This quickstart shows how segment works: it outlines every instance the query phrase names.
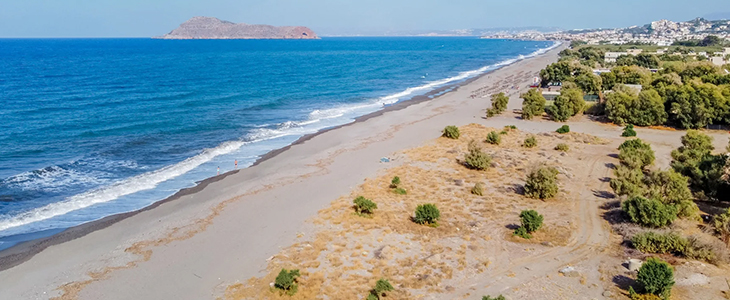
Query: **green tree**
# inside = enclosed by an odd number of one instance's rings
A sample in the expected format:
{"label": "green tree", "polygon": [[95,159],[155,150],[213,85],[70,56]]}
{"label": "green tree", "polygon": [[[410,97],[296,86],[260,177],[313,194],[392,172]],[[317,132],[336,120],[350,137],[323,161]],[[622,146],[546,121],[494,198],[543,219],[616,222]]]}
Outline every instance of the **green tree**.
{"label": "green tree", "polygon": [[483,152],[476,142],[472,140],[468,146],[468,152],[465,156],[464,165],[471,169],[480,170],[484,170],[490,167],[491,163],[491,157],[487,154]]}
{"label": "green tree", "polygon": [[664,103],[661,97],[656,90],[644,90],[637,94],[635,90],[623,87],[619,87],[615,92],[611,93],[606,96],[606,112],[609,120],[617,124],[625,124],[627,123],[641,126],[660,125],[667,121],[667,114],[664,107]]}
{"label": "green tree", "polygon": [[537,89],[532,89],[525,93],[520,96],[523,100],[522,111],[522,118],[528,120],[532,119],[535,116],[540,116],[544,112],[544,108],[546,103],[546,99],[542,95]]}
{"label": "green tree", "polygon": [[611,179],[610,185],[616,195],[621,196],[631,196],[643,194],[645,187],[643,181],[644,175],[641,169],[626,167],[628,166],[621,165],[616,168],[614,172],[616,177]]}
{"label": "green tree", "polygon": [[573,75],[573,67],[571,61],[561,61],[548,65],[546,68],[540,71],[541,85],[546,86],[551,83],[561,82],[569,78]]}
{"label": "green tree", "polygon": [[716,215],[713,219],[713,225],[716,232],[720,237],[726,245],[730,246],[730,208],[728,210],[721,214]]}
{"label": "green tree", "polygon": [[291,270],[282,269],[276,278],[274,287],[289,295],[294,295],[297,291],[298,286],[295,280],[300,276],[299,269]]}
{"label": "green tree", "polygon": [[647,188],[644,194],[647,198],[659,201],[665,204],[674,205],[677,209],[679,217],[694,219],[699,219],[699,209],[693,201],[693,197],[689,187],[688,178],[672,170],[665,171],[655,171],[648,174],[644,180]]}
{"label": "green tree", "polygon": [[495,131],[492,131],[487,135],[486,142],[495,145],[499,145],[501,142],[501,138],[500,134]]}
{"label": "green tree", "polygon": [[682,86],[672,86],[666,89],[666,94],[669,111],[669,119],[676,125],[681,128],[695,129],[705,127],[716,120],[721,121],[727,121],[728,101],[723,94],[721,89],[714,85],[705,83],[697,83],[691,82]]}
{"label": "green tree", "polygon": [[574,80],[575,84],[585,93],[587,94],[600,95],[603,90],[602,86],[603,84],[602,79],[599,75],[591,74],[584,74],[577,76]]}
{"label": "green tree", "polygon": [[366,215],[371,215],[377,207],[377,204],[366,198],[362,196],[358,196],[357,198],[353,200],[354,206],[355,209],[357,214]]}
{"label": "green tree", "polygon": [[632,55],[621,55],[616,58],[616,65],[621,66],[632,66],[637,64],[635,57]]}
{"label": "green tree", "polygon": [[652,164],[655,160],[655,156],[650,144],[644,142],[640,139],[630,139],[623,142],[619,147],[619,157],[618,157],[622,164],[632,168],[642,169]]}
{"label": "green tree", "polygon": [[657,56],[652,54],[645,53],[641,53],[635,57],[635,64],[640,67],[651,69],[658,69],[661,62]]}
{"label": "green tree", "polygon": [[552,167],[543,166],[531,172],[528,176],[524,187],[526,196],[537,199],[548,199],[553,197],[558,193],[557,178],[558,171]]}
{"label": "green tree", "polygon": [[454,126],[446,126],[443,131],[443,132],[442,136],[445,137],[452,139],[458,139],[460,135],[460,132],[458,127]]}
{"label": "green tree", "polygon": [[543,224],[544,217],[536,211],[534,210],[523,210],[520,215],[521,222],[521,226],[529,233],[537,231]]}
{"label": "green tree", "polygon": [[509,97],[508,97],[502,92],[498,93],[491,96],[491,101],[493,109],[496,109],[500,113],[506,110],[509,101]]}
{"label": "green tree", "polygon": [[635,137],[637,134],[635,130],[634,131],[634,126],[631,124],[627,124],[624,128],[621,136],[624,137]]}
{"label": "green tree", "polygon": [[677,218],[677,211],[675,207],[671,205],[665,205],[660,201],[648,199],[640,196],[633,196],[626,200],[622,204],[622,209],[629,217],[632,222],[647,227],[661,228],[669,225]]}
{"label": "green tree", "polygon": [[636,281],[640,284],[645,292],[659,296],[665,299],[669,299],[672,287],[675,283],[673,279],[673,269],[669,264],[657,258],[650,258],[644,263],[643,263],[638,272]]}
{"label": "green tree", "polygon": [[580,89],[574,88],[563,88],[560,95],[556,98],[554,103],[548,111],[548,113],[554,120],[562,122],[575,115],[583,112],[585,105],[585,101],[583,98],[583,93]]}
{"label": "green tree", "polygon": [[415,212],[414,222],[418,224],[435,225],[440,218],[440,212],[438,208],[433,204],[425,204],[421,205],[418,205]]}

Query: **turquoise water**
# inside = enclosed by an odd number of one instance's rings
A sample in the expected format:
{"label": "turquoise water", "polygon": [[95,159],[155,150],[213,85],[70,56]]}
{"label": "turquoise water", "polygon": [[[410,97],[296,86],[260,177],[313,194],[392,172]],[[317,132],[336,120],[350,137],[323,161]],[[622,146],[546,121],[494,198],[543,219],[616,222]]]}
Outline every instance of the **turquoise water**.
{"label": "turquoise water", "polygon": [[326,38],[321,40],[216,40],[176,41],[141,39],[46,39],[0,40],[0,187],[0,249],[37,232],[53,232],[110,215],[143,208],[205,178],[233,169],[235,159],[241,167],[246,167],[268,151],[288,145],[303,135],[350,122],[359,116],[451,83],[455,83],[494,69],[554,45],[550,42],[491,40],[472,38]]}

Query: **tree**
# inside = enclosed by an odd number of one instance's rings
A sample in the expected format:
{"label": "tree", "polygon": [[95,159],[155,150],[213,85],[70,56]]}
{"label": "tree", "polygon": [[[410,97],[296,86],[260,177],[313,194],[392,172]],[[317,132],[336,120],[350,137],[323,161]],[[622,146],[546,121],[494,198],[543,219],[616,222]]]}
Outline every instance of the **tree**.
{"label": "tree", "polygon": [[619,147],[619,157],[618,157],[622,164],[632,168],[642,169],[652,164],[655,160],[655,156],[650,144],[644,142],[640,139],[630,139],[623,142]]}
{"label": "tree", "polygon": [[563,88],[560,95],[556,98],[554,103],[548,111],[548,113],[554,120],[562,122],[579,113],[582,113],[585,107],[585,101],[583,98],[583,93],[580,89],[574,88]]}
{"label": "tree", "polygon": [[647,188],[644,194],[647,198],[659,201],[668,205],[674,205],[677,209],[677,213],[679,217],[694,219],[699,219],[699,209],[693,201],[693,197],[689,187],[688,178],[672,170],[665,171],[655,171],[650,173],[645,177],[644,181]]}
{"label": "tree", "polygon": [[495,131],[491,131],[487,136],[486,142],[495,145],[499,145],[501,141],[501,137],[500,134]]}
{"label": "tree", "polygon": [[635,137],[637,134],[635,130],[634,131],[634,126],[631,124],[627,124],[624,128],[621,136],[624,137]]}
{"label": "tree", "polygon": [[661,202],[656,200],[647,199],[641,196],[633,196],[622,203],[622,209],[629,217],[632,222],[647,227],[661,228],[671,224],[677,218],[677,211],[675,207],[670,205],[665,205]]}
{"label": "tree", "polygon": [[582,90],[584,93],[589,94],[600,95],[602,91],[602,83],[603,85],[602,79],[599,75],[591,74],[582,74],[576,77],[575,77],[574,81],[578,88]]}
{"label": "tree", "polygon": [[524,140],[523,146],[527,148],[533,148],[537,146],[537,141],[535,137],[536,136],[530,136]]}
{"label": "tree", "polygon": [[688,82],[692,80],[690,79],[696,78],[700,78],[707,75],[715,74],[719,73],[720,69],[711,63],[709,62],[696,62],[692,63],[688,63],[682,71],[677,73],[683,78],[683,81]]}
{"label": "tree", "polygon": [[669,111],[669,117],[672,122],[680,128],[693,129],[703,128],[717,120],[726,121],[728,116],[728,101],[723,95],[721,89],[714,85],[705,83],[697,83],[691,82],[682,86],[672,86],[666,89],[666,94]]}
{"label": "tree", "polygon": [[488,168],[491,164],[491,157],[482,151],[475,141],[472,140],[469,144],[468,149],[468,153],[465,157],[464,163],[468,168],[478,170],[484,170]]}
{"label": "tree", "polygon": [[651,80],[651,75],[650,71],[644,68],[636,66],[619,66],[612,69],[610,73],[613,73],[615,76],[615,84],[636,84],[643,85],[649,83]]}
{"label": "tree", "polygon": [[537,231],[543,224],[543,220],[544,220],[543,216],[534,210],[523,210],[520,215],[521,222],[521,226],[524,227],[527,232],[530,233]]}
{"label": "tree", "polygon": [[358,196],[357,198],[353,200],[354,206],[355,209],[357,214],[364,215],[371,215],[377,207],[377,204],[373,202],[369,199],[365,198],[362,196]]}
{"label": "tree", "polygon": [[628,166],[621,165],[616,168],[614,172],[616,177],[611,179],[610,185],[616,195],[621,196],[631,196],[644,194],[643,193],[645,187],[643,181],[644,175],[641,169],[626,167]]}
{"label": "tree", "polygon": [[526,196],[537,199],[549,199],[556,195],[558,191],[557,180],[557,176],[558,172],[555,168],[543,166],[531,172],[528,176],[524,187]]}
{"label": "tree", "polygon": [[523,100],[522,113],[522,118],[528,120],[529,120],[536,116],[542,115],[546,103],[546,99],[542,95],[537,89],[532,89],[525,93],[520,96]]}
{"label": "tree", "polygon": [[658,69],[661,62],[657,56],[652,54],[642,53],[638,55],[637,55],[635,59],[635,63],[637,66],[649,69]]}
{"label": "tree", "polygon": [[614,92],[607,95],[606,112],[609,119],[616,124],[625,124],[627,123],[641,126],[660,125],[667,121],[667,114],[664,109],[664,103],[660,95],[654,90],[644,90],[637,94],[635,90],[624,87],[619,87]]}
{"label": "tree", "polygon": [[616,58],[616,65],[621,66],[629,66],[636,65],[637,63],[635,57],[632,55],[621,55]]}
{"label": "tree", "polygon": [[721,214],[715,216],[713,220],[713,224],[716,232],[725,243],[730,247],[730,208],[728,210]]}
{"label": "tree", "polygon": [[682,146],[670,153],[673,160],[671,163],[672,168],[679,173],[689,177],[693,186],[702,186],[705,178],[703,170],[700,169],[700,166],[711,153],[714,148],[712,144],[713,138],[695,130],[689,130],[681,139]]}
{"label": "tree", "polygon": [[636,281],[640,284],[645,292],[662,297],[664,299],[669,299],[672,287],[675,283],[673,279],[673,269],[669,264],[657,258],[650,258],[644,263],[643,263],[638,272]]}
{"label": "tree", "polygon": [[503,92],[498,93],[491,96],[491,101],[493,109],[496,109],[500,113],[506,110],[509,99]]}
{"label": "tree", "polygon": [[570,61],[561,61],[548,65],[546,68],[540,71],[541,85],[546,86],[551,83],[556,82],[561,82],[571,77],[573,73],[573,68]]}
{"label": "tree", "polygon": [[438,208],[433,204],[425,204],[421,205],[418,205],[415,212],[414,222],[418,224],[435,225],[438,220],[439,220],[440,216],[440,212]]}

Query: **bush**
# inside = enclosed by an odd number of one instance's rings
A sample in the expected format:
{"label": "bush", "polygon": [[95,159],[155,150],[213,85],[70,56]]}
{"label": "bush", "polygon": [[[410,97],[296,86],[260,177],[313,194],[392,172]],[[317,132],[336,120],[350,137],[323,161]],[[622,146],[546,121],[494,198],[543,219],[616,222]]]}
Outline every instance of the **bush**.
{"label": "bush", "polygon": [[619,159],[623,165],[633,168],[643,169],[645,167],[652,164],[655,159],[654,153],[650,145],[639,139],[628,139],[619,146]]}
{"label": "bush", "polygon": [[523,100],[522,111],[522,118],[526,120],[530,120],[535,116],[540,116],[544,112],[544,108],[546,103],[546,99],[542,95],[537,89],[532,89],[525,93],[520,96]]}
{"label": "bush", "polygon": [[509,126],[505,126],[505,129],[509,128],[509,130],[517,130],[517,127],[514,125],[507,125]]}
{"label": "bush", "polygon": [[524,227],[519,227],[517,228],[516,228],[513,234],[514,235],[519,236],[525,239],[531,239],[532,237],[532,235],[528,233]]}
{"label": "bush", "polygon": [[569,133],[570,131],[570,127],[568,125],[564,125],[562,126],[556,130],[556,132],[562,134]]}
{"label": "bush", "polygon": [[713,220],[713,225],[716,232],[725,243],[730,247],[730,208],[727,211],[714,217]]}
{"label": "bush", "polygon": [[[382,278],[377,281],[375,286],[368,297],[368,300],[371,299],[378,299],[382,296],[385,296],[385,292],[393,291],[394,287],[390,284],[388,280]],[[375,296],[373,297],[370,296]]]}
{"label": "bush", "polygon": [[657,295],[665,299],[669,299],[672,287],[674,284],[672,267],[667,263],[657,258],[650,258],[644,263],[643,263],[638,272],[637,281],[646,293]]}
{"label": "bush", "polygon": [[378,296],[374,294],[372,294],[372,292],[367,296],[366,300],[379,300]]}
{"label": "bush", "polygon": [[276,278],[274,287],[290,295],[294,295],[297,291],[298,286],[295,280],[300,276],[299,269],[291,270],[282,269]]}
{"label": "bush", "polygon": [[458,139],[460,135],[460,132],[458,127],[454,126],[446,126],[443,131],[443,135],[442,136],[453,139]]}
{"label": "bush", "polygon": [[637,94],[635,90],[622,86],[617,88],[613,93],[607,94],[606,99],[605,111],[609,119],[616,124],[635,124],[641,126],[661,125],[667,121],[667,115],[665,108],[664,101],[656,90],[644,90]]}
{"label": "bush", "polygon": [[664,227],[671,224],[677,218],[677,211],[675,207],[671,205],[664,205],[661,201],[652,200],[639,196],[633,196],[622,203],[622,210],[628,215],[632,222],[647,227],[652,227],[657,228]]}
{"label": "bush", "polygon": [[404,189],[399,187],[394,189],[393,188],[393,192],[396,194],[401,195],[406,195],[407,193],[408,192]]}
{"label": "bush", "polygon": [[368,199],[361,196],[358,196],[357,198],[353,200],[354,206],[355,209],[357,214],[364,215],[369,215],[373,213],[376,208],[377,210],[377,204]]}
{"label": "bush", "polygon": [[630,124],[627,124],[624,129],[621,136],[624,137],[635,137],[637,134],[635,130],[634,131],[634,126]]}
{"label": "bush", "polygon": [[472,140],[469,144],[468,149],[469,147],[469,153],[465,157],[464,163],[468,168],[478,170],[484,170],[490,167],[491,163],[491,157],[482,151],[479,147],[476,142]]}
{"label": "bush", "polygon": [[508,97],[502,92],[501,92],[497,94],[493,94],[491,97],[492,109],[496,111],[497,115],[498,114],[506,110],[509,101],[509,97]]}
{"label": "bush", "polygon": [[547,111],[553,120],[562,122],[565,121],[571,117],[583,112],[585,105],[585,101],[583,98],[583,92],[577,88],[572,88],[564,86],[559,95],[555,100],[553,105]]}
{"label": "bush", "polygon": [[529,148],[533,148],[537,146],[537,141],[535,137],[533,136],[529,136],[531,137],[526,138],[523,144],[524,147]]}
{"label": "bush", "polygon": [[486,142],[491,144],[498,145],[500,144],[501,140],[500,134],[494,131],[492,131],[487,135]]}
{"label": "bush", "polygon": [[565,152],[569,151],[569,147],[568,145],[564,143],[561,143],[557,145],[556,146],[554,149],[560,151]]}
{"label": "bush", "polygon": [[554,168],[550,167],[542,167],[528,174],[525,186],[524,187],[526,196],[537,199],[549,199],[556,195],[558,191],[557,178],[558,171]]}
{"label": "bush", "polygon": [[400,186],[401,182],[399,176],[395,176],[391,181],[391,183],[390,187],[393,188],[398,188]]}
{"label": "bush", "polygon": [[688,241],[684,238],[675,233],[659,233],[648,231],[637,234],[631,238],[631,242],[636,249],[644,253],[671,254],[683,255],[687,249]]}
{"label": "bush", "polygon": [[528,234],[538,230],[542,226],[543,222],[543,216],[534,210],[523,210],[520,215],[521,223],[521,227],[525,228]]}
{"label": "bush", "polygon": [[644,174],[641,169],[633,168],[623,165],[619,165],[614,172],[616,178],[611,178],[610,185],[616,195],[621,196],[643,195],[645,187],[643,182],[644,178]]}
{"label": "bush", "polygon": [[415,214],[414,221],[419,224],[436,225],[436,223],[440,217],[440,212],[436,206],[432,204],[425,204],[421,205],[418,205],[416,209]]}
{"label": "bush", "polygon": [[476,183],[474,187],[471,189],[471,193],[475,195],[482,196],[483,196],[483,192],[484,186],[482,183]]}
{"label": "bush", "polygon": [[505,300],[505,297],[502,295],[500,295],[496,297],[487,296],[483,296],[482,299],[483,300]]}
{"label": "bush", "polygon": [[696,220],[700,220],[699,213],[699,209],[693,201],[693,196],[689,188],[688,178],[672,170],[668,171],[654,171],[644,178],[644,182],[647,188],[644,194],[647,198],[660,201],[665,204],[669,204],[674,205],[677,209],[679,217]]}

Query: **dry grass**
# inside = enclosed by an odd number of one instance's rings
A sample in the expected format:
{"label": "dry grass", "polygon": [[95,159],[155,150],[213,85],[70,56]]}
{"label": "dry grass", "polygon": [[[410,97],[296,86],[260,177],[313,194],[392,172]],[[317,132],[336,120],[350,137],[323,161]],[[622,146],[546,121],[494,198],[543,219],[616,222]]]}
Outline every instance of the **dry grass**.
{"label": "dry grass", "polygon": [[[379,278],[388,278],[396,290],[388,294],[388,299],[419,299],[428,294],[447,292],[451,287],[447,283],[457,281],[464,273],[477,274],[487,271],[492,263],[488,258],[495,251],[504,251],[503,244],[551,242],[555,246],[567,244],[575,227],[573,222],[575,203],[569,200],[571,193],[563,190],[554,200],[542,201],[526,198],[518,193],[528,170],[535,164],[550,163],[544,149],[526,149],[520,146],[527,135],[514,129],[502,136],[502,145],[489,145],[483,142],[487,133],[494,129],[472,124],[460,128],[461,136],[458,140],[440,138],[425,146],[404,151],[404,164],[386,170],[376,178],[367,180],[349,195],[336,200],[328,208],[321,210],[313,222],[319,228],[317,234],[309,240],[303,240],[283,250],[269,261],[266,276],[230,286],[226,289],[225,299],[320,299],[324,294],[329,299],[363,299]],[[529,240],[517,240],[511,236],[512,230],[508,225],[517,223],[519,212],[524,209],[536,209],[545,216],[545,225]],[[482,148],[494,157],[494,167],[484,171],[469,170],[459,163],[471,139],[479,141]],[[281,268],[300,269],[301,273],[298,292],[295,296],[281,296],[269,286]],[[416,224],[411,221],[416,205],[432,202],[441,210],[441,217],[436,228]],[[358,196],[363,196],[377,202],[378,208],[370,219],[353,215],[352,200]],[[578,143],[597,142],[597,138],[576,134],[563,137],[540,136],[538,144],[543,147],[567,141]],[[393,176],[399,176],[402,182],[400,186],[408,191],[407,195],[397,195],[388,187]],[[472,195],[469,190],[477,181],[485,185],[484,196]]]}

